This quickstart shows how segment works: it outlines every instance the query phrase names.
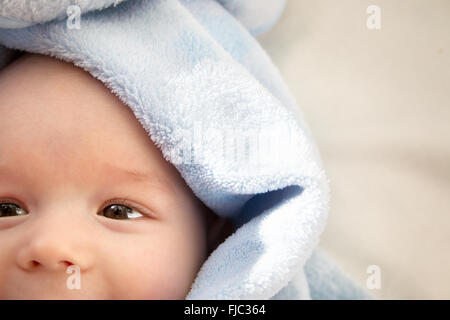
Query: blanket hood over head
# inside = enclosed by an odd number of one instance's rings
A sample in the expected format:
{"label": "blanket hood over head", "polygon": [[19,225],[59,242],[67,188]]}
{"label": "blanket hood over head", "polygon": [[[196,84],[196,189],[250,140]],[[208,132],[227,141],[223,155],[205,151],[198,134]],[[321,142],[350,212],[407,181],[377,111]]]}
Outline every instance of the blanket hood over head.
{"label": "blanket hood over head", "polygon": [[[14,1],[0,0],[0,58],[0,68],[10,61],[11,52],[7,48],[49,55],[72,63],[84,69],[100,80],[129,107],[168,161],[174,165],[198,198],[218,215],[231,218],[238,229],[208,257],[197,276],[186,299],[247,299],[352,297],[361,296],[360,291],[342,280],[327,285],[316,272],[321,270],[336,279],[343,279],[316,254],[310,259],[325,226],[329,202],[329,187],[315,144],[292,96],[269,58],[253,36],[267,30],[276,22],[284,7],[284,1],[238,0],[140,0]],[[81,16],[78,29],[66,15],[68,5],[77,5]],[[305,265],[308,259],[315,262],[315,268]],[[347,288],[337,293],[336,285]]]}

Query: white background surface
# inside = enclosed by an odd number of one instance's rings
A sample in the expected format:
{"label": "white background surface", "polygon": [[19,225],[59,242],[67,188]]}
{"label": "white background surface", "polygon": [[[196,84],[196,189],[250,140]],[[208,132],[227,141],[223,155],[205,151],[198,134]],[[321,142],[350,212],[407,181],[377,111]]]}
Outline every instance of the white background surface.
{"label": "white background surface", "polygon": [[[362,285],[366,283],[368,266],[374,264],[381,268],[381,289],[371,291],[376,297],[386,299],[450,299],[450,30],[450,0],[389,0],[377,1],[355,0],[287,0],[287,6],[277,26],[257,38],[279,69],[288,86],[292,91],[310,126],[322,156],[325,168],[331,181],[332,197],[330,217],[320,246]],[[369,5],[378,5],[381,10],[381,30],[369,30],[366,25],[369,14],[365,12]]]}

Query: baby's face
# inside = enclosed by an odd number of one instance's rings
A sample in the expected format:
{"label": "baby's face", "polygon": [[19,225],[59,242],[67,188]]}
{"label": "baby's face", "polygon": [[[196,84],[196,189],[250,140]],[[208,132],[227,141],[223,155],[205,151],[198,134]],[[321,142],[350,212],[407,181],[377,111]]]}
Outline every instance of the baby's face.
{"label": "baby's face", "polygon": [[[207,253],[207,226],[203,205],[193,194],[175,168],[167,162],[129,109],[99,81],[84,71],[70,64],[47,57],[26,54],[0,73],[0,299],[184,299]],[[69,274],[65,272],[71,264],[80,269]],[[77,289],[77,274],[81,287]]]}

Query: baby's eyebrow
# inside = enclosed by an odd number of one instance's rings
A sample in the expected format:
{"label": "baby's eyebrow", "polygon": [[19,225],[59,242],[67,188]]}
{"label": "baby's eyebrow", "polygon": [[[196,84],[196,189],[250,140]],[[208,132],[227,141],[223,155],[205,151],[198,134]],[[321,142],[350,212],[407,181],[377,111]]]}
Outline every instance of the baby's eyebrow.
{"label": "baby's eyebrow", "polygon": [[159,187],[166,190],[171,188],[171,187],[167,179],[166,179],[156,172],[146,172],[138,169],[122,167],[108,163],[105,163],[109,173],[115,173],[120,175],[124,177],[138,182],[151,184]]}
{"label": "baby's eyebrow", "polygon": [[152,175],[148,173],[134,169],[120,168],[122,167],[113,166],[114,170],[118,171],[124,174],[129,176],[134,179],[141,180],[147,180],[152,178]]}
{"label": "baby's eyebrow", "polygon": [[[133,168],[128,168],[109,163],[103,163],[103,167],[105,171],[105,177],[113,178],[113,180],[108,179],[109,183],[118,179],[122,181],[128,181],[132,183],[136,183],[149,186],[153,189],[160,190],[162,195],[170,195],[175,193],[174,186],[169,182],[171,181],[155,170],[151,171],[146,171]],[[22,171],[18,170],[11,170],[7,165],[0,164],[0,175],[4,178],[9,177],[12,179],[17,179],[21,175]]]}

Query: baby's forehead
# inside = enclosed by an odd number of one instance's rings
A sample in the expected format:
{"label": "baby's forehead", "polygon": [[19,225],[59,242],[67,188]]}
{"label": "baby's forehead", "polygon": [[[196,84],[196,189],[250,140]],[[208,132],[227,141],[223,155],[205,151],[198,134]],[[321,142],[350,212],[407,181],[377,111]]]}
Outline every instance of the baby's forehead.
{"label": "baby's forehead", "polygon": [[[81,137],[85,134],[93,133],[98,134],[110,128],[108,134],[124,134],[124,130],[134,127],[138,130],[143,129],[129,108],[125,105],[101,82],[93,77],[87,72],[69,63],[45,56],[27,54],[17,60],[0,74],[0,110],[3,115],[16,116],[21,115],[24,121],[28,120],[28,126],[42,122],[60,132],[69,131]],[[115,131],[110,129],[115,127]]]}
{"label": "baby's forehead", "polygon": [[33,150],[33,157],[44,159],[50,159],[58,164],[64,162],[66,166],[78,164],[82,162],[87,164],[95,162],[111,162],[117,166],[134,171],[168,170],[168,165],[161,152],[153,143],[128,106],[125,105],[98,80],[85,71],[69,63],[38,55],[24,55],[0,73],[0,122],[1,130],[0,145],[7,150],[13,150],[18,158],[29,150]]}
{"label": "baby's forehead", "polygon": [[[81,116],[86,120],[101,116],[108,117],[126,114],[127,108],[117,107],[122,105],[117,97],[113,94],[98,80],[85,71],[73,64],[42,55],[25,54],[0,73],[0,80],[2,105],[7,104],[13,104],[15,108],[2,109],[2,112],[10,111],[29,112],[40,111],[50,117],[56,113],[60,116],[64,115]],[[66,120],[63,116],[60,121]]]}

